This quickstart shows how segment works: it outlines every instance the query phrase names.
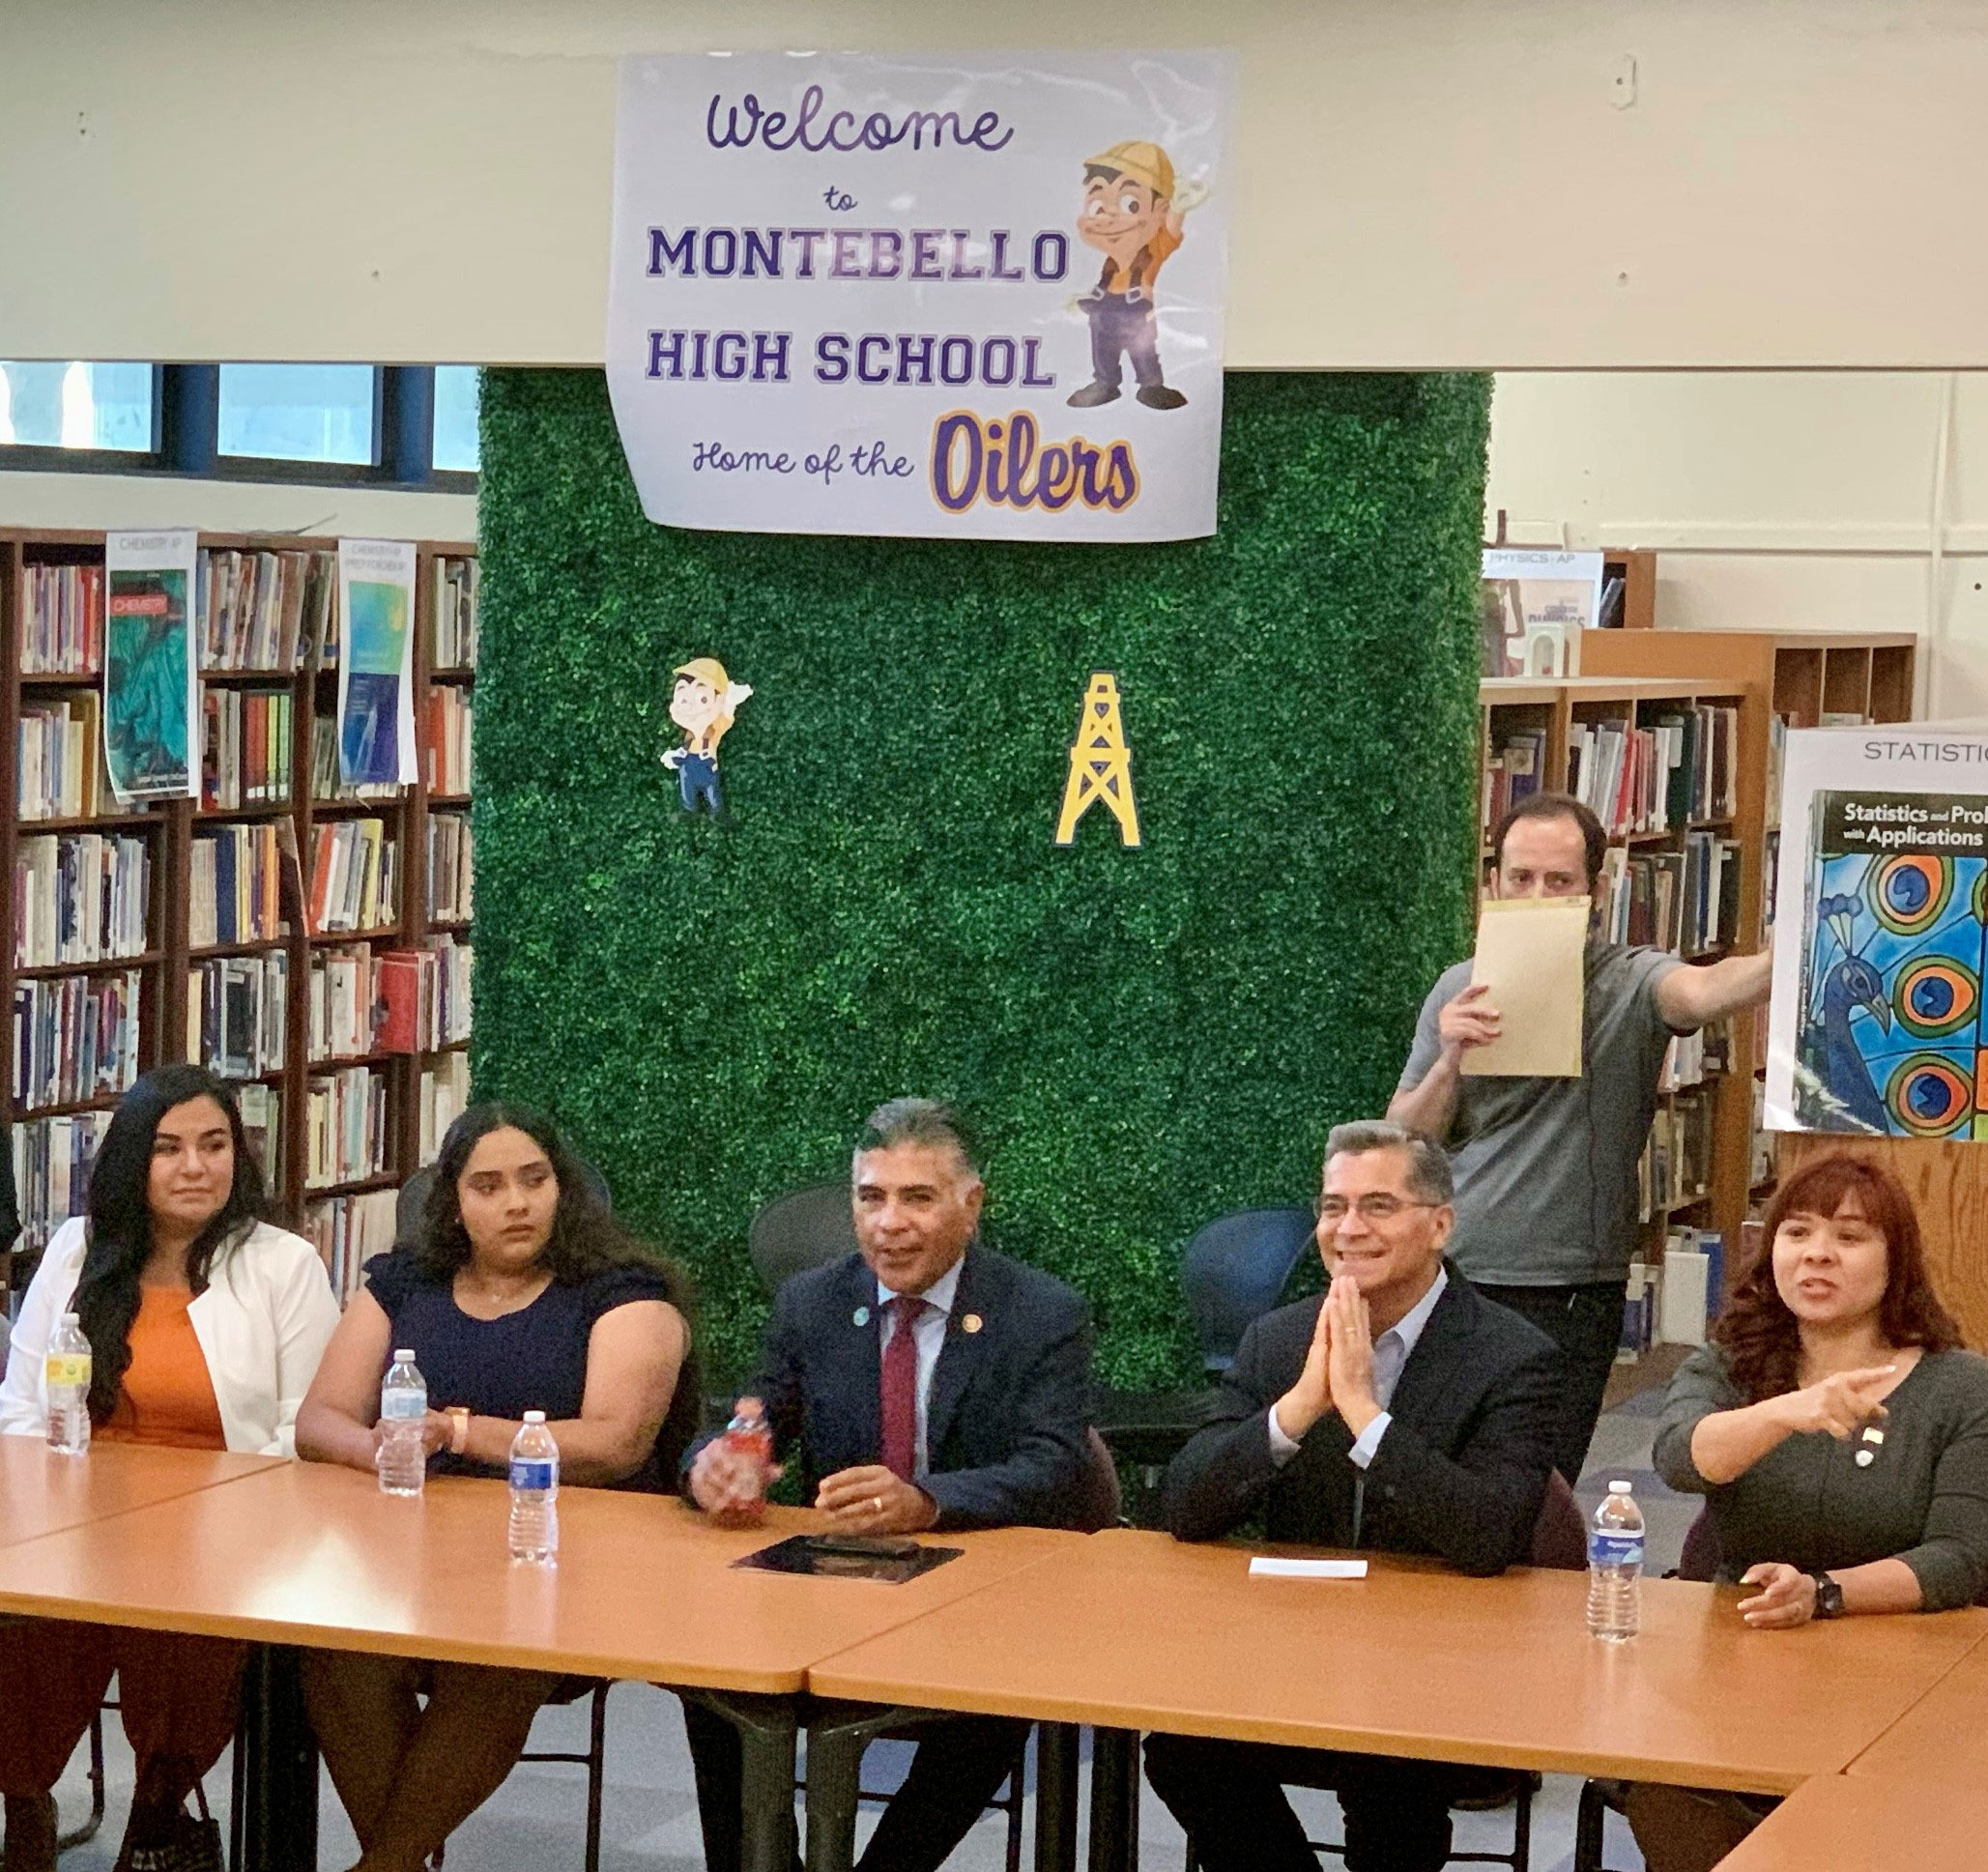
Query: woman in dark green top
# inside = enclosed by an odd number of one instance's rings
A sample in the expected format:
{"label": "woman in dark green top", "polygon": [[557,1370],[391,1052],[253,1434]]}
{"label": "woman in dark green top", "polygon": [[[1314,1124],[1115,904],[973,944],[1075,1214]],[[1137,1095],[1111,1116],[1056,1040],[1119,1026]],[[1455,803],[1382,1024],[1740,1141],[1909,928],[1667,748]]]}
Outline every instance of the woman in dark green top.
{"label": "woman in dark green top", "polygon": [[[1654,1448],[1655,1467],[1672,1488],[1705,1494],[1725,1578],[1756,1589],[1738,1608],[1752,1627],[1779,1630],[1836,1616],[1945,1610],[1968,1605],[1988,1592],[1988,1360],[1960,1349],[1960,1335],[1927,1278],[1917,1221],[1907,1193],[1883,1166],[1849,1153],[1830,1153],[1804,1166],[1782,1183],[1765,1222],[1767,1248],[1744,1272],[1714,1329],[1714,1343],[1691,1357],[1673,1381]],[[1631,1791],[1629,1814],[1651,1872],[1685,1872],[1713,1865],[1758,1818],[1758,1807],[1730,1797],[1639,1786]]]}

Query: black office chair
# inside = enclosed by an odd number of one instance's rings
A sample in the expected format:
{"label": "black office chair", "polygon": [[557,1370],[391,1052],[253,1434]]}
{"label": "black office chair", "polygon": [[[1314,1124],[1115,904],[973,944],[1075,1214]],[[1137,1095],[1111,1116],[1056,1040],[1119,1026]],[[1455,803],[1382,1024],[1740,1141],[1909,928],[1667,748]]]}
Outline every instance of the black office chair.
{"label": "black office chair", "polygon": [[[396,1198],[395,1221],[395,1241],[403,1243],[411,1240],[434,1178],[434,1169],[431,1164],[418,1168],[403,1182]],[[603,1174],[591,1163],[575,1155],[573,1160],[580,1173],[605,1208],[613,1209],[612,1192]]]}
{"label": "black office chair", "polygon": [[1215,1376],[1227,1369],[1248,1325],[1277,1306],[1292,1272],[1313,1242],[1316,1220],[1309,1209],[1294,1206],[1243,1210],[1224,1216],[1199,1228],[1183,1250],[1181,1275],[1188,1307],[1201,1343],[1204,1370]]}
{"label": "black office chair", "polygon": [[103,1710],[117,1708],[115,1699],[106,1698],[92,1717],[88,1738],[90,1764],[87,1775],[92,1795],[91,1808],[85,1821],[72,1831],[58,1835],[57,1853],[66,1852],[89,1842],[97,1835],[104,1819],[106,1777],[104,1745]]}
{"label": "black office chair", "polygon": [[856,1251],[850,1186],[846,1181],[818,1184],[793,1191],[765,1203],[753,1217],[748,1233],[749,1255],[766,1292],[771,1297],[791,1276],[834,1262]]}
{"label": "black office chair", "polygon": [[611,1684],[610,1680],[569,1679],[552,1696],[550,1704],[570,1704],[585,1696],[591,1698],[589,1745],[584,1752],[529,1748],[519,1756],[519,1763],[562,1763],[581,1766],[587,1770],[588,1790],[585,1830],[585,1872],[598,1872],[602,1823],[606,1709]]}
{"label": "black office chair", "polygon": [[[1453,1852],[1449,1863],[1488,1863],[1511,1867],[1513,1872],[1529,1872],[1533,1805],[1543,1785],[1539,1771],[1484,1767],[1460,1769],[1453,1804],[1470,1810],[1491,1810],[1511,1803],[1513,1807],[1513,1840],[1510,1853],[1471,1851]],[[1556,1471],[1549,1473],[1546,1493],[1531,1538],[1526,1565],[1567,1570],[1582,1570],[1587,1566],[1585,1514],[1566,1480]],[[1317,1776],[1287,1784],[1337,1792],[1328,1765],[1323,1763]],[[1314,1851],[1343,1858],[1342,1843],[1309,1841]],[[1186,1872],[1199,1872],[1199,1861],[1191,1836],[1187,1845]]]}

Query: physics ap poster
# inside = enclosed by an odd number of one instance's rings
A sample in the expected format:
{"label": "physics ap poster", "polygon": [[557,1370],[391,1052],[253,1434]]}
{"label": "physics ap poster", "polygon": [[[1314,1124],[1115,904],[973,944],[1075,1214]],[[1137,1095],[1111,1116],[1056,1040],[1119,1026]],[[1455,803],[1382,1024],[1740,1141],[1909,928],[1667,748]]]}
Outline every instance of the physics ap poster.
{"label": "physics ap poster", "polygon": [[973,538],[1151,542],[1215,532],[1231,165],[1227,150],[1233,62],[1218,52],[950,55],[708,54],[630,57],[620,63],[607,354],[610,397],[646,514],[654,522],[700,529]]}

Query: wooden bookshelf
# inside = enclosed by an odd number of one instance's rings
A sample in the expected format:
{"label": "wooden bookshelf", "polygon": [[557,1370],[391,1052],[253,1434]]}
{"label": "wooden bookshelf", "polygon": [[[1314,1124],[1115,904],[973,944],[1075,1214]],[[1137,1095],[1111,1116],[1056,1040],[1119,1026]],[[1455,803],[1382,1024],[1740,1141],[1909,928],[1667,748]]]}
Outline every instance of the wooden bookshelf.
{"label": "wooden bookshelf", "polygon": [[[1741,950],[1752,950],[1761,942],[1771,843],[1778,841],[1778,798],[1770,797],[1774,716],[1793,729],[1820,726],[1826,713],[1889,723],[1914,719],[1918,639],[1910,633],[1773,632],[1657,629],[1582,633],[1582,669],[1609,678],[1665,679],[1725,685],[1750,699],[1742,716],[1738,807],[1734,830],[1742,849]],[[1734,1021],[1732,1098],[1718,1110],[1715,1224],[1726,1230],[1728,1269],[1736,1264],[1740,1224],[1772,1195],[1772,1178],[1753,1180],[1754,1083],[1765,1074],[1766,1013]],[[1988,1344],[1988,1283],[1970,1246],[1956,1241],[1943,1251],[1952,1277],[1942,1286],[1973,1295],[1969,1330],[1975,1342]],[[1900,1158],[1909,1186],[1925,1182],[1922,1161],[1945,1152],[1968,1153],[1969,1144],[1872,1139],[1876,1148]],[[1785,1135],[1774,1140],[1783,1153],[1831,1141]],[[1940,1216],[1922,1211],[1936,1240],[1944,1227]],[[1986,1182],[1970,1215],[1988,1199]]]}
{"label": "wooden bookshelf", "polygon": [[[19,751],[22,706],[61,706],[68,695],[101,691],[101,670],[85,675],[22,675],[28,568],[44,565],[102,568],[104,542],[101,533],[0,531],[0,654],[11,678],[0,686],[0,743],[9,753],[0,782],[0,870],[12,880],[24,838],[91,832],[143,840],[150,866],[144,946],[135,955],[81,965],[20,967],[16,962],[16,891],[0,896],[0,988],[12,1009],[22,984],[135,970],[140,984],[137,1070],[189,1056],[189,985],[203,961],[280,955],[286,960],[281,1063],[241,1080],[272,1087],[279,1097],[278,1162],[271,1190],[286,1215],[301,1223],[308,1206],[336,1195],[393,1189],[421,1160],[421,1076],[436,1054],[366,1051],[360,1059],[309,1057],[310,961],[331,946],[382,951],[423,948],[444,933],[467,945],[469,918],[427,916],[425,850],[429,811],[429,695],[438,683],[466,693],[474,685],[474,668],[433,671],[439,579],[447,564],[474,565],[473,545],[418,542],[413,700],[419,771],[414,784],[374,799],[313,797],[313,739],[320,722],[336,720],[336,663],[314,668],[304,645],[296,670],[201,670],[202,688],[288,696],[288,746],[269,748],[270,763],[289,776],[289,799],[211,809],[188,797],[120,811],[103,781],[97,814],[84,819],[24,819]],[[281,925],[259,936],[195,945],[190,938],[195,839],[233,827],[276,827]],[[314,836],[321,827],[355,818],[378,818],[397,847],[396,900],[389,922],[362,931],[317,933],[306,925]],[[310,1079],[356,1066],[382,1073],[387,1103],[382,1168],[345,1183],[306,1187]],[[333,537],[201,533],[201,551],[336,553]],[[7,1078],[5,1113],[11,1125],[114,1109],[116,1092],[62,1104],[23,1105],[14,1097],[17,1064]],[[38,1232],[30,1228],[17,1249],[0,1250],[0,1306],[28,1270]],[[459,775],[446,805],[467,817],[469,798]],[[202,617],[193,619],[196,656],[202,642]]]}
{"label": "wooden bookshelf", "polygon": [[[1733,747],[1743,751],[1751,734],[1765,739],[1765,694],[1715,671],[1699,677],[1589,674],[1568,680],[1488,679],[1480,684],[1480,771],[1486,787],[1480,851],[1482,872],[1491,863],[1487,760],[1515,735],[1539,736],[1542,750],[1536,772],[1537,791],[1570,791],[1570,754],[1583,726],[1612,725],[1648,729],[1698,706],[1735,711]],[[1751,1142],[1750,1080],[1736,1025],[1726,1069],[1659,1095],[1658,1125],[1681,1123],[1685,1107],[1709,1106],[1712,1145],[1708,1176],[1672,1200],[1655,1202],[1642,1227],[1638,1258],[1657,1261],[1668,1228],[1678,1226],[1725,1230],[1730,1244],[1746,1206],[1745,1157]],[[1610,829],[1610,849],[1638,857],[1684,853],[1693,832],[1740,843],[1748,813],[1758,814],[1761,776],[1737,763],[1732,774],[1733,814],[1679,818],[1661,829]],[[1743,850],[1740,931],[1757,927],[1757,857],[1750,872]],[[1709,963],[1729,952],[1715,941],[1685,955],[1689,962]],[[1584,669],[1588,644],[1598,638],[1616,640],[1626,632],[1583,632]]]}

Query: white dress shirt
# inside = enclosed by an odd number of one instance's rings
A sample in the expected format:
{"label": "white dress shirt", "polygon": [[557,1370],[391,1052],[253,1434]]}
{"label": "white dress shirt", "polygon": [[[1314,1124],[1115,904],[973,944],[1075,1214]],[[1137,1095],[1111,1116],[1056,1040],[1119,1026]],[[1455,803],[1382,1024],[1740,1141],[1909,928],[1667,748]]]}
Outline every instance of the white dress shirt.
{"label": "white dress shirt", "polygon": [[[913,1325],[916,1346],[915,1473],[922,1476],[929,1471],[928,1427],[929,1400],[936,1366],[941,1351],[964,1263],[964,1256],[919,1297],[927,1304]],[[899,1324],[891,1303],[901,1296],[879,1281],[878,1290],[881,1326],[879,1355],[889,1345]]]}
{"label": "white dress shirt", "polygon": [[[1448,1282],[1447,1270],[1439,1265],[1432,1285],[1404,1316],[1373,1340],[1372,1392],[1380,1411],[1351,1446],[1350,1458],[1362,1471],[1369,1465],[1392,1420],[1388,1409],[1401,1373]],[[1273,1404],[1268,1416],[1268,1431],[1273,1465],[1281,1467],[1297,1452],[1300,1445],[1283,1431]]]}

